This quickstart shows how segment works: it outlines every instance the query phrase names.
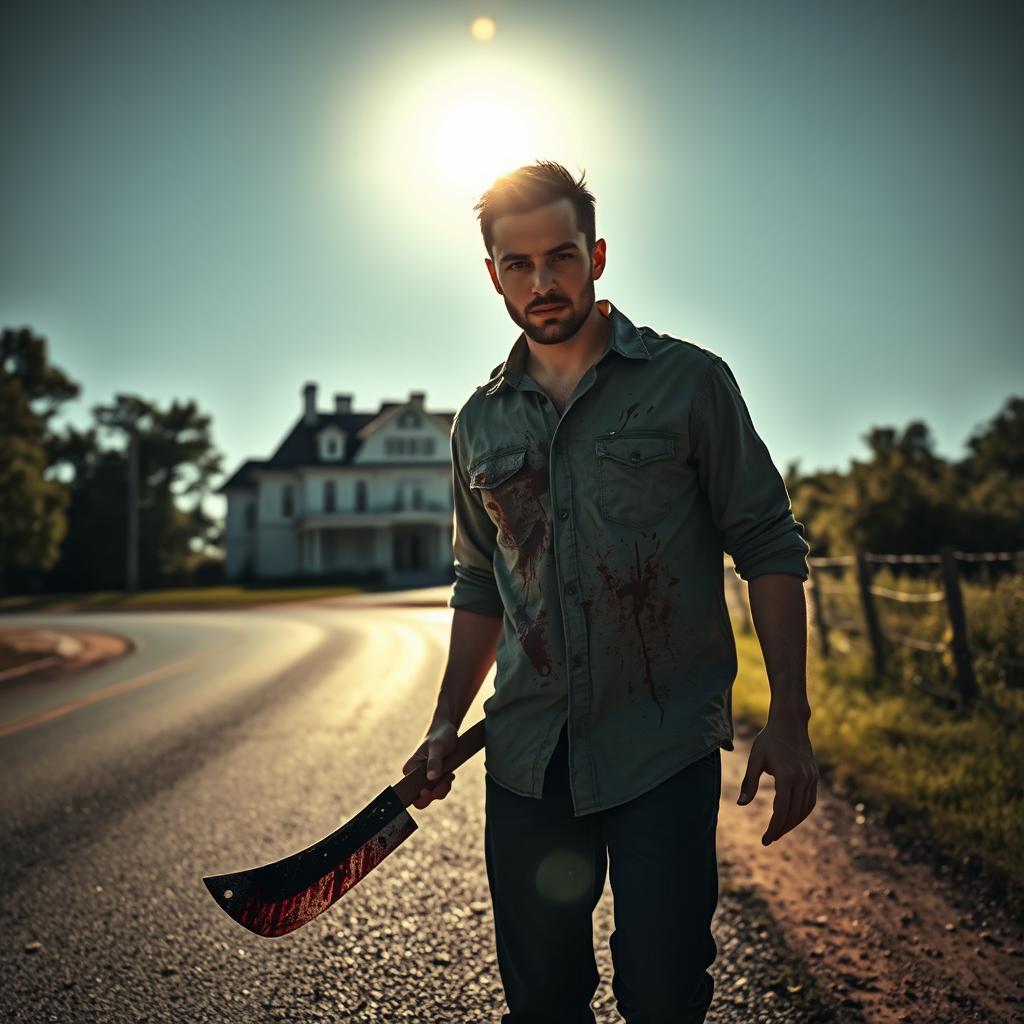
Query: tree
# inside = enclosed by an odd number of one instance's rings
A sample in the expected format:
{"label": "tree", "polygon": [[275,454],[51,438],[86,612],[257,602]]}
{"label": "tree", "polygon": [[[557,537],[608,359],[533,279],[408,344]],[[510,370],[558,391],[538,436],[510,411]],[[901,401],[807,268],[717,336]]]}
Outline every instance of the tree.
{"label": "tree", "polygon": [[975,431],[967,443],[970,454],[955,467],[965,532],[972,546],[993,549],[1024,549],[1024,398],[1011,397],[993,419]]}
{"label": "tree", "polygon": [[915,420],[902,429],[875,426],[864,437],[870,456],[864,460],[853,460],[847,470],[802,475],[797,464],[788,467],[787,482],[796,517],[804,523],[813,554],[840,554],[862,549],[878,553],[931,553],[946,543],[968,551],[1024,548],[1024,399],[1012,397],[991,421],[978,429],[967,442],[968,457],[953,464],[935,453],[931,432],[925,423]]}
{"label": "tree", "polygon": [[[118,394],[113,403],[92,408],[97,428],[88,432],[68,431],[59,444],[57,457],[73,471],[69,536],[50,584],[65,589],[120,588],[124,582],[127,528],[128,437],[135,432],[139,446],[140,551],[140,582],[144,587],[187,580],[193,560],[214,540],[217,524],[203,510],[203,500],[211,491],[213,478],[221,472],[222,456],[212,444],[209,415],[201,414],[195,402],[172,402],[166,409],[135,395]],[[100,438],[114,442],[112,447],[100,448]]]}
{"label": "tree", "polygon": [[76,396],[80,388],[57,367],[47,361],[47,339],[26,328],[4,329],[0,336],[0,588],[8,590],[21,573],[34,568],[47,569],[56,563],[66,528],[67,491],[59,481],[46,475],[52,464],[50,420],[64,402]]}

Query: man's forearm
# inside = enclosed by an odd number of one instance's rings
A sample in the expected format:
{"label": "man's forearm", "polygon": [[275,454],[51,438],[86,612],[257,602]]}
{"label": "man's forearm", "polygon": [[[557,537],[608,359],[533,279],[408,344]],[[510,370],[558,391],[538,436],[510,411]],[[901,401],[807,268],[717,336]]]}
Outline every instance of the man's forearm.
{"label": "man's forearm", "polygon": [[751,614],[765,661],[771,692],[769,718],[780,717],[807,720],[811,715],[806,685],[807,629],[807,612],[803,581],[797,576],[775,573],[758,576],[748,582],[748,591]]}
{"label": "man's forearm", "polygon": [[452,722],[458,729],[495,660],[498,642],[503,622],[502,618],[456,608],[453,613],[448,659],[438,695],[432,722],[443,720]]}

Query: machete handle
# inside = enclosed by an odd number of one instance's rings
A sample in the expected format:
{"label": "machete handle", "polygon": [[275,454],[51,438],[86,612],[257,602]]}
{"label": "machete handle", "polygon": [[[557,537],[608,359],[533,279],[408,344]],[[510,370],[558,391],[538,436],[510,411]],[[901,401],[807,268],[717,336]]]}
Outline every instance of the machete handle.
{"label": "machete handle", "polygon": [[427,767],[425,762],[404,777],[392,787],[404,806],[407,807],[414,802],[422,788],[432,789],[447,773],[453,771],[484,747],[485,739],[485,719],[481,720],[460,735],[455,749],[443,762],[441,774],[437,780],[427,781]]}

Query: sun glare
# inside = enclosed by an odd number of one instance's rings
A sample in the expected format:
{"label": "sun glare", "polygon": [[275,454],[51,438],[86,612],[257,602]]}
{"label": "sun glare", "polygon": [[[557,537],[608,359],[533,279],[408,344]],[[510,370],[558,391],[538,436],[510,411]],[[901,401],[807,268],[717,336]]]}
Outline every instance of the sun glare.
{"label": "sun glare", "polygon": [[470,30],[472,35],[477,41],[484,42],[490,41],[494,37],[496,30],[495,22],[490,17],[478,17],[471,23]]}
{"label": "sun glare", "polygon": [[495,177],[525,160],[529,144],[529,134],[521,111],[497,95],[477,92],[453,97],[435,112],[435,119],[429,135],[428,147],[434,168],[440,177],[450,181],[461,190],[488,186]]}
{"label": "sun glare", "polygon": [[437,54],[429,60],[405,61],[398,75],[381,70],[376,81],[391,87],[364,94],[367,133],[360,141],[351,138],[345,152],[356,157],[403,218],[415,210],[420,221],[438,223],[466,214],[498,176],[539,159],[558,160],[575,169],[595,161],[595,143],[587,109],[576,102],[581,89],[567,90],[561,77],[556,85],[545,69],[543,53],[526,61],[518,51],[509,56],[491,46],[473,47],[472,56],[464,53],[445,63]]}
{"label": "sun glare", "polygon": [[[443,70],[433,81],[421,79],[416,89],[405,94],[400,110],[384,119],[388,138],[384,148],[394,154],[390,164],[426,171],[433,180],[428,186],[437,199],[445,196],[464,206],[468,199],[474,200],[501,174],[547,154],[555,140],[552,119],[546,113],[547,106],[532,94],[521,70],[500,69],[488,62]],[[508,80],[519,80],[515,90],[502,84]]]}

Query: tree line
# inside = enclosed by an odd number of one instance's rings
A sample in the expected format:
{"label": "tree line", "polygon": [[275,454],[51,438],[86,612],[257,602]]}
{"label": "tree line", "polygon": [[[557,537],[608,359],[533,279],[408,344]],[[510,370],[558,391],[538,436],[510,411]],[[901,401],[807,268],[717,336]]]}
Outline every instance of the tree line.
{"label": "tree line", "polygon": [[0,592],[9,593],[122,589],[125,581],[129,519],[129,438],[136,436],[139,523],[138,584],[145,588],[216,578],[220,564],[217,556],[221,526],[203,510],[203,499],[211,493],[213,479],[222,472],[222,456],[213,443],[209,418],[191,401],[163,405],[132,394],[116,394],[111,402],[91,407],[92,423],[85,429],[55,425],[55,418],[66,403],[80,395],[80,385],[49,360],[47,339],[27,327],[0,332]]}
{"label": "tree line", "polygon": [[789,465],[785,477],[796,518],[803,523],[813,555],[840,555],[863,551],[881,554],[931,554],[948,544],[964,552],[1024,550],[1024,398],[1011,396],[990,420],[976,428],[966,442],[966,455],[951,461],[936,453],[933,436],[925,422],[915,420],[902,429],[875,426],[864,437],[869,453],[866,459],[852,461],[847,469],[802,474],[798,461]]}
{"label": "tree line", "polygon": [[[222,456],[211,439],[210,418],[192,401],[159,405],[136,395],[117,394],[111,402],[92,406],[92,426],[55,428],[54,419],[66,403],[80,395],[80,385],[49,360],[47,339],[26,327],[0,332],[0,592],[67,592],[124,587],[128,522],[129,438],[135,433],[138,453],[139,583],[143,588],[218,579],[221,525],[205,513],[202,503],[222,469]],[[1024,397],[1011,397],[992,419],[978,427],[966,441],[966,455],[950,461],[937,453],[929,427],[917,419],[902,429],[875,426],[864,437],[869,457],[852,461],[847,469],[803,473],[795,461],[784,474],[797,520],[803,522],[813,555],[837,555],[863,551],[879,553],[933,553],[946,544],[965,551],[1024,549]]]}

